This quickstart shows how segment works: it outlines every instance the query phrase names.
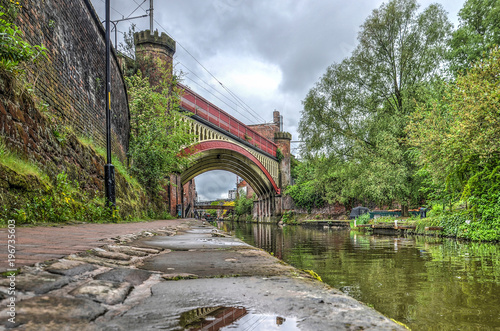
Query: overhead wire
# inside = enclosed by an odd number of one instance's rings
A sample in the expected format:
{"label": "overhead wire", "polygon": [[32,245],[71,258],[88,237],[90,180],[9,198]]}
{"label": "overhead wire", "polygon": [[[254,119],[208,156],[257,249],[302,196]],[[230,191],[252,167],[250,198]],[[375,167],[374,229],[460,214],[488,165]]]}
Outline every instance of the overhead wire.
{"label": "overhead wire", "polygon": [[[144,0],[141,4],[137,5],[139,6],[135,8],[137,9],[135,9],[126,17],[128,18],[134,13],[135,13],[136,10],[140,8],[144,10],[142,7],[142,3],[143,4],[148,0]],[[138,3],[134,0],[134,1],[136,4]]]}
{"label": "overhead wire", "polygon": [[202,88],[220,101],[235,111],[242,116],[248,120],[252,122],[252,120],[245,116],[245,115],[234,108],[232,107],[223,100],[217,96],[209,90],[192,79],[187,76],[185,77],[197,85],[201,88]]}
{"label": "overhead wire", "polygon": [[[110,6],[112,10],[113,10],[117,13],[123,17],[124,17],[124,15],[114,8]],[[105,4],[107,3],[103,0],[99,0],[103,3]]]}
{"label": "overhead wire", "polygon": [[[252,112],[256,115],[251,115],[261,121],[265,122],[265,120],[255,111],[249,106],[245,103],[233,92],[227,87],[211,72],[193,55],[178,41],[176,39],[176,42],[188,55],[194,59],[197,64],[201,67],[214,79],[218,82],[221,87],[237,100],[241,107],[249,112]],[[166,33],[173,39],[175,40],[161,24],[154,18],[154,22]]]}
{"label": "overhead wire", "polygon": [[[177,60],[178,61],[176,62],[184,67],[192,74],[209,87],[213,89],[213,88],[210,84],[203,80],[204,79],[200,77],[193,71],[187,66],[183,63]],[[216,89],[213,90],[216,92],[226,99],[226,100],[230,102],[236,106],[238,106],[236,102],[232,99],[228,97]],[[233,107],[231,106],[230,106],[231,108]]]}
{"label": "overhead wire", "polygon": [[[185,64],[180,63],[185,67],[199,79],[208,86],[209,86],[222,95],[233,103],[238,106],[238,105],[247,112],[255,119],[263,123],[266,123],[266,120],[261,116],[239,97],[219,80],[213,73],[209,70],[186,48],[178,41],[173,38],[168,31],[161,25],[162,24],[155,19],[154,18],[154,22],[168,35],[175,40],[177,45],[178,45],[204,70],[232,97],[235,101],[232,100],[220,92],[216,89],[210,84],[194,73],[194,71],[188,68]],[[192,79],[189,79],[194,83],[201,87],[236,112],[244,117],[251,122],[254,122],[235,108],[229,105],[211,92],[207,89],[196,82]],[[141,8],[147,13],[148,11],[141,6],[148,0],[145,0],[141,3],[139,3],[135,0],[132,1],[139,6],[127,17],[130,17],[137,9]],[[124,15],[112,7],[110,8],[124,17]],[[104,0],[100,0],[100,1],[104,3]]]}

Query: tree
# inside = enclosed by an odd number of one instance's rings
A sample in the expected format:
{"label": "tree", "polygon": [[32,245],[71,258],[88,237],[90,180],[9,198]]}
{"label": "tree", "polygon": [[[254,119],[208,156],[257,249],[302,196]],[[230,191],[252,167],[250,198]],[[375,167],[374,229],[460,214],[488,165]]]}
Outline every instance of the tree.
{"label": "tree", "polygon": [[421,103],[408,126],[409,141],[417,150],[419,165],[427,170],[436,187],[454,193],[455,199],[495,195],[500,193],[500,187],[496,180],[499,175],[500,155],[500,49],[496,48],[490,52],[488,57],[478,61],[463,75],[458,76],[455,83],[446,85],[442,88],[445,92],[437,93],[435,98],[426,103]]}
{"label": "tree", "polygon": [[240,194],[238,198],[235,200],[234,209],[237,216],[247,215],[251,215],[253,206],[253,200],[255,200],[251,198],[247,198],[245,194]]}
{"label": "tree", "polygon": [[194,141],[194,135],[190,133],[189,126],[184,114],[179,113],[180,90],[177,85],[177,77],[168,73],[170,69],[160,65],[157,67],[163,79],[159,80],[159,84],[153,88],[147,77],[143,77],[140,71],[136,74],[126,78],[129,100],[131,131],[129,148],[130,166],[132,173],[136,175],[139,181],[148,191],[155,192],[160,191],[167,180],[167,175],[173,172],[177,172],[190,161],[181,151],[186,146],[190,146]]}
{"label": "tree", "polygon": [[303,161],[297,164],[294,168],[294,172],[296,184],[287,188],[285,193],[291,196],[294,202],[297,207],[306,209],[309,213],[313,207],[321,207],[325,204],[324,193],[322,182],[316,167],[320,161],[318,158]]}
{"label": "tree", "polygon": [[358,36],[359,44],[351,56],[340,63],[331,65],[318,83],[311,89],[303,102],[304,106],[299,131],[305,143],[305,153],[324,156],[328,159],[332,158],[343,168],[330,178],[343,178],[343,185],[350,186],[339,198],[346,200],[352,198],[373,200],[380,203],[396,200],[405,206],[420,199],[418,188],[420,179],[416,174],[417,169],[408,151],[404,129],[408,122],[408,117],[415,109],[415,100],[422,98],[422,91],[441,70],[451,26],[442,7],[438,5],[431,5],[419,13],[416,0],[393,0],[373,11],[364,23]]}
{"label": "tree", "polygon": [[467,0],[459,13],[459,28],[454,32],[450,42],[451,50],[449,54],[449,58],[451,63],[451,71],[456,75],[469,69],[474,62],[486,56],[490,49],[496,45],[500,45],[500,0]]}

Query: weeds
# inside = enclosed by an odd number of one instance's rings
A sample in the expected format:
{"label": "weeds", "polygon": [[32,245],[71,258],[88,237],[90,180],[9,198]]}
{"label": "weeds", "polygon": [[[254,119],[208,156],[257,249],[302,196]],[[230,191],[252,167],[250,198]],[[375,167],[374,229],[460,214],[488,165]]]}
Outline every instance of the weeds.
{"label": "weeds", "polygon": [[3,206],[4,213],[0,221],[3,225],[10,219],[15,219],[17,224],[57,223],[78,222],[120,222],[121,220],[117,209],[113,210],[105,207],[104,200],[96,195],[92,198],[86,193],[79,190],[79,186],[76,182],[68,180],[67,174],[63,172],[57,175],[55,185],[42,194],[35,194],[29,197],[25,203],[10,210]]}
{"label": "weeds", "polygon": [[42,181],[48,181],[48,177],[33,163],[20,157],[17,153],[11,152],[6,145],[5,141],[0,136],[0,164],[1,164],[15,171],[20,174],[25,175],[32,175],[38,178]]}

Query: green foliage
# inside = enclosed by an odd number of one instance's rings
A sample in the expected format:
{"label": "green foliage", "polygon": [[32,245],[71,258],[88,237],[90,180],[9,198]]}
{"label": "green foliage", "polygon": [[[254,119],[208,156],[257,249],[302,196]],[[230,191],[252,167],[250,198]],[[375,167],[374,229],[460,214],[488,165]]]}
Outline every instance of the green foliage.
{"label": "green foliage", "polygon": [[5,141],[0,135],[0,164],[6,166],[20,174],[25,175],[31,175],[36,177],[43,181],[47,181],[48,177],[32,162],[20,157],[17,153],[11,152],[6,145]]}
{"label": "green foliage", "polygon": [[58,125],[57,127],[53,128],[52,131],[53,134],[56,139],[62,147],[64,147],[66,143],[67,137],[67,132],[63,127],[62,131]]}
{"label": "green foliage", "polygon": [[291,196],[294,202],[297,207],[306,209],[309,213],[315,207],[322,207],[325,203],[323,196],[322,183],[318,177],[316,169],[313,160],[308,160],[301,162],[295,167],[294,172],[297,177],[295,185],[290,186],[286,189],[285,193]]}
{"label": "green foliage", "polygon": [[356,224],[360,225],[363,224],[368,224],[370,220],[370,214],[368,213],[366,213],[356,217]]}
{"label": "green foliage", "polygon": [[164,210],[162,211],[156,211],[152,209],[148,209],[145,216],[146,219],[159,220],[171,220],[176,218],[170,214],[169,211]]}
{"label": "green foliage", "polygon": [[323,282],[322,278],[314,271],[312,270],[302,270],[312,276],[313,278],[321,282]]}
{"label": "green foliage", "polygon": [[422,197],[418,189],[422,179],[417,172],[414,160],[405,142],[406,137],[404,129],[408,122],[408,115],[414,111],[416,101],[422,97],[421,91],[430,83],[433,75],[439,72],[445,53],[446,43],[451,27],[442,8],[438,5],[431,5],[421,12],[417,12],[418,6],[415,0],[393,0],[374,10],[362,26],[358,36],[359,44],[351,56],[340,63],[331,65],[318,83],[311,89],[303,102],[304,108],[298,131],[305,142],[304,154],[320,158],[323,178],[317,180],[324,183],[327,201],[349,202],[353,199],[367,199],[380,204],[396,201],[404,205],[417,203]]}
{"label": "green foliage", "polygon": [[296,220],[294,218],[294,212],[291,210],[284,212],[282,216],[281,220],[283,223],[284,224],[297,224]]}
{"label": "green foliage", "polygon": [[[136,26],[135,24],[131,24],[128,31],[127,32],[123,32],[123,44],[121,41],[118,46],[119,51],[128,57],[132,59],[135,59],[135,51],[134,34],[136,31]],[[135,72],[131,72],[130,75],[136,74],[135,73]]]}
{"label": "green foliage", "polygon": [[496,45],[500,45],[500,0],[467,0],[459,13],[459,28],[454,32],[450,43],[451,49],[449,55],[450,63],[450,69],[457,77],[459,73],[465,73],[475,62],[486,57],[490,49]]}
{"label": "green foliage", "polygon": [[[143,190],[142,185],[138,182],[136,177],[131,176],[127,167],[117,158],[113,159],[113,164],[117,173],[124,177],[128,184],[132,186],[135,190]],[[106,157],[106,153],[105,149],[95,144],[93,140],[90,138],[79,136],[77,138],[82,145],[89,146],[98,154],[104,158]]]}
{"label": "green foliage", "polygon": [[234,210],[236,215],[239,216],[246,215],[250,215],[251,217],[253,206],[253,199],[251,198],[247,198],[245,194],[240,194],[238,198],[235,201],[235,206]]}
{"label": "green foliage", "polygon": [[134,76],[126,77],[129,99],[129,103],[131,118],[131,132],[129,149],[130,165],[131,171],[142,185],[150,192],[159,192],[167,181],[166,176],[170,173],[178,171],[190,161],[182,151],[184,147],[189,146],[194,142],[194,134],[190,133],[189,124],[180,112],[179,103],[181,91],[177,88],[177,78],[168,74],[168,69],[158,63],[161,79],[158,86],[152,87],[148,79],[139,72]]}
{"label": "green foliage", "polygon": [[490,237],[494,237],[494,233],[487,234],[490,225],[499,221],[500,215],[497,210],[498,198],[500,190],[500,116],[500,85],[498,79],[500,72],[500,49],[496,48],[491,51],[488,57],[480,61],[470,68],[464,76],[459,76],[454,83],[446,85],[431,101],[422,104],[414,115],[408,129],[410,143],[415,147],[418,163],[427,174],[429,195],[436,199],[445,199],[452,205],[460,200],[466,202],[473,212],[471,218],[475,221],[463,229],[471,228],[472,233],[483,233],[478,236],[474,234],[465,236],[476,239]]}
{"label": "green foliage", "polygon": [[[311,208],[317,194],[330,203],[339,202],[347,205],[356,200],[372,201],[380,205],[398,202],[403,206],[420,205],[425,198],[436,206],[430,215],[439,225],[445,227],[445,234],[476,240],[491,240],[498,237],[496,229],[500,214],[497,206],[500,189],[500,82],[500,49],[491,47],[500,42],[500,0],[468,0],[460,12],[460,27],[451,36],[451,26],[443,9],[438,5],[432,5],[419,12],[415,0],[392,0],[373,11],[362,26],[358,37],[359,44],[351,56],[340,63],[331,65],[318,83],[311,89],[303,102],[304,112],[298,129],[305,142],[303,154],[309,161],[309,166],[293,166],[292,174],[298,184],[286,190],[301,207]],[[456,75],[456,82],[447,82],[446,60],[451,62],[451,71]],[[443,211],[443,205],[449,207],[448,213]],[[462,205],[465,210],[455,208]]]}
{"label": "green foliage", "polygon": [[23,40],[23,33],[13,22],[14,18],[16,17],[18,8],[16,4],[12,4],[6,7],[0,6],[0,68],[5,71],[13,73],[21,71],[19,65],[24,62],[33,62],[38,58],[45,55],[46,48],[39,45],[32,46],[27,42]]}
{"label": "green foliage", "polygon": [[0,223],[5,224],[8,219],[15,219],[17,224],[55,223],[78,222],[117,222],[121,220],[117,209],[113,210],[105,207],[104,200],[96,196],[92,197],[80,190],[77,182],[70,181],[65,173],[61,173],[57,175],[54,185],[41,194],[35,194],[28,198],[26,202],[11,210],[7,210],[2,216]]}
{"label": "green foliage", "polygon": [[281,163],[282,159],[283,161],[284,156],[282,152],[279,148],[277,148],[276,155],[276,156],[278,163]]}

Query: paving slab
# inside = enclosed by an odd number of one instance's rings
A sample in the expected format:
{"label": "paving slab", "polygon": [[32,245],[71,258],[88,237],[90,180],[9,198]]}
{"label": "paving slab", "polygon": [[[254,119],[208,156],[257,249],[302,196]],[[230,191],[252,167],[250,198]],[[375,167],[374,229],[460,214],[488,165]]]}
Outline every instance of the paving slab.
{"label": "paving slab", "polygon": [[91,264],[85,263],[84,262],[67,260],[64,259],[52,264],[45,269],[47,271],[53,273],[72,277],[78,275],[95,270],[97,267]]}
{"label": "paving slab", "polygon": [[204,227],[194,227],[189,231],[177,235],[172,237],[158,236],[142,239],[132,242],[133,246],[155,248],[176,250],[177,251],[199,249],[219,249],[239,247],[253,247],[238,239],[233,237],[220,237],[211,225]]}
{"label": "paving slab", "polygon": [[[20,301],[16,306],[16,314],[15,323],[12,323],[7,320],[2,320],[3,325],[9,328],[15,327],[24,324],[23,329],[40,330],[46,329],[53,330],[61,330],[74,323],[76,325],[84,325],[106,312],[105,308],[89,299],[46,296],[39,296]],[[54,327],[46,327],[50,325]]]}
{"label": "paving slab", "polygon": [[114,305],[120,303],[122,303],[130,291],[132,287],[129,283],[123,282],[123,283],[107,281],[103,280],[92,280],[88,282],[83,284],[70,292],[69,294],[78,297],[83,297],[88,298],[92,300],[104,303],[108,305]]}
{"label": "paving slab", "polygon": [[136,286],[144,282],[151,276],[151,272],[143,270],[133,269],[120,268],[116,268],[106,272],[93,277],[98,280],[103,280],[115,282],[126,282]]}
{"label": "paving slab", "polygon": [[[34,274],[30,273],[23,273],[15,276],[14,285],[16,290],[26,292],[28,291],[33,292],[36,294],[44,294],[48,292],[53,290],[58,289],[66,285],[71,281],[69,277],[53,274],[46,272],[38,272]],[[0,281],[1,286],[9,287],[10,282],[10,278],[2,278]]]}
{"label": "paving slab", "polygon": [[222,250],[218,251],[210,250],[174,251],[167,254],[161,254],[147,259],[137,268],[153,271],[159,271],[165,273],[180,273],[193,274],[199,277],[214,277],[243,276],[260,275],[267,276],[289,274],[296,272],[296,269],[286,264],[283,264],[280,260],[270,257],[268,253],[257,249],[246,248],[243,250]]}
{"label": "paving slab", "polygon": [[[224,307],[244,308],[248,315],[269,316],[275,320],[286,319],[294,321],[295,329],[316,331],[321,330],[404,330],[404,328],[370,308],[336,290],[316,281],[286,277],[242,277],[238,278],[180,280],[160,283],[152,287],[152,295],[137,306],[108,322],[97,325],[102,330],[146,330],[163,329],[170,330],[183,329],[180,325],[182,314],[194,310],[203,310],[203,308]],[[255,330],[267,330],[264,325],[254,324]]]}

